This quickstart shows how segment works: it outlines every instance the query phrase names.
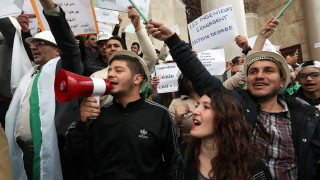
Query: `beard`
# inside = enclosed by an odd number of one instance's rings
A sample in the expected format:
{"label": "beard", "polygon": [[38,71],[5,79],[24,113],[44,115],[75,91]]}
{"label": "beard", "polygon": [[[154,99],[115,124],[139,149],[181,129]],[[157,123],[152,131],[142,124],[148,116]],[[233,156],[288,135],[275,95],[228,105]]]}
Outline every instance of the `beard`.
{"label": "beard", "polygon": [[253,94],[249,91],[252,96],[259,102],[263,102],[268,100],[276,96],[278,93],[280,89],[281,88],[274,88],[270,93],[262,95],[257,95]]}
{"label": "beard", "polygon": [[113,92],[111,90],[110,95],[111,95],[115,98],[120,97],[124,97],[122,96],[128,95],[129,91],[133,89],[134,85],[133,79],[134,78],[130,79],[119,85],[121,86],[120,89],[120,90]]}

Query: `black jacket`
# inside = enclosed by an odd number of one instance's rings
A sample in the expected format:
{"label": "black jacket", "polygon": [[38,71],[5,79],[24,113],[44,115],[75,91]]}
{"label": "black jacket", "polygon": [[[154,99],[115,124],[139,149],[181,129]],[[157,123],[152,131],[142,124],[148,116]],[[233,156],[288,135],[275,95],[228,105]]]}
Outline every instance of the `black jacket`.
{"label": "black jacket", "polygon": [[67,147],[66,151],[71,159],[78,163],[84,163],[81,159],[86,156],[87,167],[93,176],[92,179],[132,180],[136,179],[143,180],[152,180],[173,179],[180,180],[182,173],[182,161],[182,157],[179,150],[173,122],[167,109],[160,105],[151,101],[142,99],[129,103],[126,108],[114,101],[102,107],[99,117],[92,122],[86,133],[85,123],[79,122],[75,123],[68,131],[67,138]]}
{"label": "black jacket", "polygon": [[[298,102],[291,97],[287,96],[283,96],[283,98],[288,105],[289,111],[290,112],[293,143],[298,160],[298,166],[299,180],[305,180],[320,179],[320,123],[319,110],[314,107],[308,105],[304,105]],[[186,44],[178,38],[176,34],[166,40],[166,43],[170,49],[170,52],[173,58],[182,72],[192,83],[194,88],[199,95],[202,95],[203,91],[206,87],[224,88],[221,82],[210,74],[196,57]],[[232,90],[231,92],[240,103],[243,104],[246,111],[246,119],[254,126],[256,121],[258,104],[250,94],[248,91],[242,90]]]}
{"label": "black jacket", "polygon": [[310,104],[310,105],[315,106],[320,105],[320,98],[316,99],[309,98],[304,95],[302,87],[300,85],[300,87],[297,92],[295,92],[292,96],[298,97],[304,100]]}

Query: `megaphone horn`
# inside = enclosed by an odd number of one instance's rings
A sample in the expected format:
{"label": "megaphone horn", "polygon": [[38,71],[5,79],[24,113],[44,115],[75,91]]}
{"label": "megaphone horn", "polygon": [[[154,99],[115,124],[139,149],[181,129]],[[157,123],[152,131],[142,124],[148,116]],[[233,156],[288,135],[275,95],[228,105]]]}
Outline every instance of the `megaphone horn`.
{"label": "megaphone horn", "polygon": [[[74,99],[82,97],[95,96],[100,96],[105,95],[110,93],[111,84],[110,83],[108,79],[103,79],[86,77],[78,75],[68,71],[61,69],[57,74],[55,79],[54,88],[57,101],[61,103],[64,102],[70,101]],[[99,104],[99,100],[98,98],[98,102]]]}

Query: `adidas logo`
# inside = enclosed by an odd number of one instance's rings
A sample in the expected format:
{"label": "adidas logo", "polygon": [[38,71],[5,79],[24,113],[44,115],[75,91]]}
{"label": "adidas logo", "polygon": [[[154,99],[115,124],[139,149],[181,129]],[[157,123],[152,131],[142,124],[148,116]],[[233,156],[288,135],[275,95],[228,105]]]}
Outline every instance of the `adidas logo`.
{"label": "adidas logo", "polygon": [[143,129],[141,130],[140,131],[140,135],[138,135],[139,138],[148,139],[148,136],[146,134],[149,132],[144,129]]}

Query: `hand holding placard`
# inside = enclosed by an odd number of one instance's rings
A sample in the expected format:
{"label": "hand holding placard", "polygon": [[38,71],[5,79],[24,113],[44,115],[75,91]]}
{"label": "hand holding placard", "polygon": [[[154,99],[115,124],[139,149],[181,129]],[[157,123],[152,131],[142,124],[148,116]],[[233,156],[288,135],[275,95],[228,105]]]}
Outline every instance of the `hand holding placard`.
{"label": "hand holding placard", "polygon": [[140,8],[135,2],[134,0],[129,0],[130,2],[138,12],[148,25],[149,24],[150,24],[148,19]]}

